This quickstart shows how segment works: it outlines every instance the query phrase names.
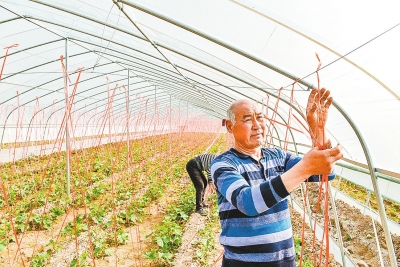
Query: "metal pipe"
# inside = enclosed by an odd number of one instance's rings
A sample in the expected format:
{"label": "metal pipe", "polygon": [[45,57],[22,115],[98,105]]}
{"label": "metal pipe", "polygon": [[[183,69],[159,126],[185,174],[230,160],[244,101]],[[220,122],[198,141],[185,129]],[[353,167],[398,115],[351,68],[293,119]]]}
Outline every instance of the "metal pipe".
{"label": "metal pipe", "polygon": [[171,62],[169,58],[158,48],[156,43],[151,40],[150,39],[142,30],[137,24],[137,23],[132,20],[131,18],[123,9],[119,4],[118,1],[114,0],[112,0],[114,3],[121,11],[127,18],[136,28],[145,38],[148,42],[150,42],[153,46],[176,71],[196,90],[202,95],[206,102],[209,102],[208,98],[192,83],[188,80],[186,76],[181,72],[173,62]]}
{"label": "metal pipe", "polygon": [[398,267],[397,262],[393,244],[390,232],[388,225],[386,213],[384,205],[377,180],[377,177],[375,172],[374,163],[371,156],[367,145],[361,133],[358,128],[352,120],[342,108],[335,101],[332,103],[345,118],[353,129],[359,140],[364,152],[367,161],[372,183],[374,188],[374,193],[375,191],[377,201],[379,214],[381,219],[382,227],[384,231],[385,238],[388,252],[391,264],[392,267]]}
{"label": "metal pipe", "polygon": [[[142,11],[163,20],[175,25],[186,30],[224,47],[249,59],[277,72],[293,80],[297,80],[300,76],[295,75],[276,66],[266,61],[247,51],[238,48],[231,44],[216,37],[201,31],[176,20],[149,8],[142,5],[136,2],[124,0],[118,0],[122,3]],[[298,82],[310,88],[314,88],[314,86],[310,83],[305,80],[301,80]]]}
{"label": "metal pipe", "polygon": [[[359,65],[348,58],[346,54],[342,55],[337,51],[321,42],[313,38],[309,35],[302,32],[281,21],[277,17],[272,15],[272,13],[266,14],[265,10],[260,10],[260,7],[256,7],[252,3],[250,8],[249,4],[239,3],[244,1],[239,1],[231,0],[239,5],[260,15],[266,18],[275,22],[291,31],[295,32],[297,34],[326,49],[340,58],[344,60],[356,68],[360,70],[374,80],[383,87],[398,100],[400,100],[400,97],[396,93],[380,80],[365,69]],[[398,24],[395,26],[391,28],[393,28],[398,26]],[[312,74],[309,74],[307,77]]]}
{"label": "metal pipe", "polygon": [[331,202],[331,205],[335,220],[336,229],[337,235],[338,233],[339,247],[340,249],[343,266],[344,267],[346,267],[346,263],[345,259],[344,248],[341,231],[339,220],[337,212],[335,200],[333,196],[330,183],[328,183],[328,187],[327,190],[329,190],[329,198]]}
{"label": "metal pipe", "polygon": [[130,159],[130,128],[129,121],[130,117],[129,115],[130,97],[130,72],[128,68],[127,71],[127,76],[128,74],[127,81],[127,90],[126,97],[127,97],[126,101],[127,119],[127,166],[128,170],[130,170],[129,166],[130,162],[129,157]]}
{"label": "metal pipe", "polygon": [[65,127],[66,149],[66,173],[67,191],[67,195],[70,196],[70,154],[71,156],[70,149],[70,144],[69,133],[68,122],[70,117],[69,102],[69,94],[68,90],[69,86],[68,73],[68,38],[66,38],[65,41],[65,65],[66,73],[64,78],[65,80],[66,91],[65,94],[66,112],[65,121]]}
{"label": "metal pipe", "polygon": [[[339,166],[352,170],[366,174],[369,174],[370,176],[370,171],[356,166],[352,166],[347,164],[339,163],[335,163]],[[394,183],[399,184],[400,184],[400,179],[380,173],[377,171],[375,171],[377,177]],[[375,170],[377,170],[376,168]]]}

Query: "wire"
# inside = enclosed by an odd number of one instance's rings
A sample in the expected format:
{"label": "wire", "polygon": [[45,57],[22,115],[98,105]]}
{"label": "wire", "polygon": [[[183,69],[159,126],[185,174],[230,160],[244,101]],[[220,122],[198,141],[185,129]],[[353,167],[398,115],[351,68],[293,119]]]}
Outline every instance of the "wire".
{"label": "wire", "polygon": [[[326,65],[325,65],[318,70],[319,71],[320,71],[325,68],[340,60],[345,57],[359,49],[376,39],[380,37],[388,32],[392,30],[400,25],[400,23],[399,23],[394,26],[390,28],[382,33],[378,35],[366,42],[354,49]],[[307,75],[300,79],[301,80],[302,80],[310,76],[315,74],[317,71],[315,71]],[[291,86],[292,85],[288,85],[284,88]]]}
{"label": "wire", "polygon": [[[281,88],[265,87],[259,87],[243,86],[227,85],[211,84],[196,82],[195,84],[203,86],[216,87],[234,88],[241,89],[261,89],[277,91]],[[57,71],[51,71],[43,72],[38,71],[34,72],[14,73],[7,73],[3,75],[5,76],[12,75],[19,74],[17,75],[34,74],[60,74],[63,72]],[[167,83],[169,82],[175,84],[187,84],[187,82],[183,81],[173,81],[165,79],[150,79],[150,81],[157,82],[162,82]],[[98,72],[94,72],[92,71],[89,73],[94,74],[101,74],[110,76],[114,76],[123,77],[127,75],[125,74],[108,73]],[[307,89],[305,89],[299,85],[301,89],[295,90],[294,91],[307,91]],[[291,89],[282,89],[285,91],[292,91]],[[138,76],[136,77],[140,77],[142,76]],[[96,65],[95,63],[94,68]]]}
{"label": "wire", "polygon": [[[103,53],[102,51],[100,56],[99,54],[98,57],[95,64],[94,64],[92,68],[92,73],[97,65],[100,59],[106,50],[109,46],[114,35],[115,35],[116,29],[114,29],[114,31],[111,37],[108,42],[107,46],[105,47]],[[103,31],[102,33],[100,45],[102,45],[103,40],[107,22],[112,10],[114,6],[113,4],[108,14],[105,22],[104,23]],[[116,25],[117,26],[118,26],[120,17],[121,17],[121,10],[119,10],[118,19]]]}

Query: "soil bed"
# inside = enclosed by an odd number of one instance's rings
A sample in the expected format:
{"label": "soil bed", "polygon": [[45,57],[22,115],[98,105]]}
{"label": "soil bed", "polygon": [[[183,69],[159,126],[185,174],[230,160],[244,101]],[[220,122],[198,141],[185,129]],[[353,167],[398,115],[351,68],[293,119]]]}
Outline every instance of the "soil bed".
{"label": "soil bed", "polygon": [[[375,224],[377,235],[379,242],[379,249],[376,243],[376,239],[374,231],[374,226],[371,217],[362,214],[360,210],[340,200],[335,200],[336,208],[339,220],[344,248],[346,252],[358,266],[371,266],[369,267],[381,266],[379,251],[381,249],[384,266],[391,266],[387,250],[386,242],[382,226],[377,221]],[[310,182],[308,185],[309,189],[308,198],[310,202],[311,210],[315,212],[316,204],[318,197],[318,186]],[[338,234],[336,230],[333,212],[331,206],[329,206],[329,230],[332,236],[338,241]],[[400,237],[396,235],[392,234],[392,238],[398,264],[400,261]],[[302,204],[301,190],[297,190],[291,195]],[[317,221],[322,225],[324,216],[319,212],[317,215]],[[293,220],[294,228],[297,223],[301,228],[302,219],[301,217],[299,223]],[[324,204],[324,199],[319,202]]]}

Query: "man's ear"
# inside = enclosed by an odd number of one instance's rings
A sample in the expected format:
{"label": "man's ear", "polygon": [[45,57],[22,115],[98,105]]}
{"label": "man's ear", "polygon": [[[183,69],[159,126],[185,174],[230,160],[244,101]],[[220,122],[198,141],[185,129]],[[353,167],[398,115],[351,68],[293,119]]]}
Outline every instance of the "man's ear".
{"label": "man's ear", "polygon": [[233,125],[232,121],[228,120],[226,122],[226,128],[229,133],[232,133],[232,129]]}

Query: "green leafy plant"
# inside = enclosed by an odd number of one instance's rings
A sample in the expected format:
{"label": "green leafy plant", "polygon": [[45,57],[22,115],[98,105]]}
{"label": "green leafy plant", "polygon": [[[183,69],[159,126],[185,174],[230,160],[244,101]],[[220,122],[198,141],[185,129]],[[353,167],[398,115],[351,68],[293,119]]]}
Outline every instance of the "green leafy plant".
{"label": "green leafy plant", "polygon": [[89,230],[88,229],[88,227],[86,221],[85,215],[79,214],[78,214],[75,219],[75,221],[69,222],[64,228],[61,232],[62,235],[79,235],[81,232]]}
{"label": "green leafy plant", "polygon": [[119,246],[120,245],[126,244],[127,240],[128,242],[129,236],[123,229],[118,229],[116,234],[116,238]]}
{"label": "green leafy plant", "polygon": [[71,262],[70,265],[70,267],[81,267],[90,266],[85,264],[88,258],[88,252],[86,252],[86,251],[81,254],[80,254],[78,258],[75,256]]}
{"label": "green leafy plant", "polygon": [[6,249],[7,245],[7,241],[4,239],[2,240],[0,240],[0,252]]}
{"label": "green leafy plant", "polygon": [[[215,136],[214,134],[194,133],[184,135],[178,140],[170,140],[168,135],[153,136],[131,141],[130,159],[134,159],[128,170],[125,160],[128,152],[124,142],[72,151],[71,188],[74,198],[66,194],[65,167],[66,152],[59,152],[48,155],[29,158],[29,161],[23,160],[2,165],[2,178],[9,197],[9,206],[13,213],[14,224],[17,234],[31,230],[39,230],[50,229],[55,222],[61,222],[57,218],[72,210],[79,211],[74,220],[67,223],[61,231],[61,236],[55,240],[50,240],[46,246],[47,250],[32,256],[32,266],[44,266],[51,256],[63,246],[65,242],[79,236],[91,234],[96,259],[112,254],[115,246],[123,245],[128,241],[129,237],[125,228],[143,221],[145,217],[150,216],[147,212],[149,205],[162,198],[165,190],[173,183],[181,189],[166,212],[162,225],[149,236],[155,244],[145,255],[166,264],[171,262],[174,254],[181,243],[183,227],[193,209],[194,199],[194,192],[189,188],[180,187],[178,182],[184,174],[184,165],[192,154],[202,152]],[[0,250],[5,250],[9,240],[13,239],[9,217],[0,220]],[[82,254],[71,261],[71,266],[84,266],[87,255]],[[0,196],[0,207],[6,205],[5,200]],[[84,208],[88,215],[81,214]],[[50,205],[50,209],[44,209],[45,205]],[[132,163],[137,163],[133,169]],[[16,173],[15,166],[19,168]],[[40,214],[37,210],[43,210]]]}
{"label": "green leafy plant", "polygon": [[[294,244],[296,255],[296,265],[298,266],[300,262],[300,256],[302,245],[302,239],[296,236],[294,236]],[[303,255],[302,260],[302,266],[307,267],[314,267],[313,263],[308,259],[307,259],[305,255]]]}
{"label": "green leafy plant", "polygon": [[35,254],[33,257],[33,259],[30,266],[33,267],[41,267],[45,266],[50,257],[50,254],[46,252],[42,252],[42,253]]}

